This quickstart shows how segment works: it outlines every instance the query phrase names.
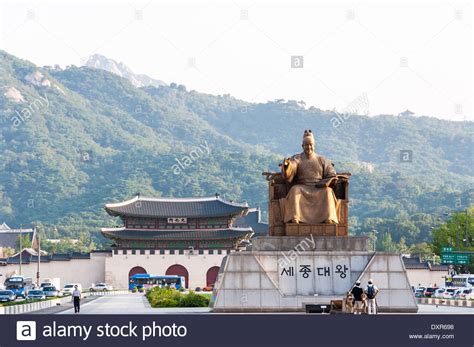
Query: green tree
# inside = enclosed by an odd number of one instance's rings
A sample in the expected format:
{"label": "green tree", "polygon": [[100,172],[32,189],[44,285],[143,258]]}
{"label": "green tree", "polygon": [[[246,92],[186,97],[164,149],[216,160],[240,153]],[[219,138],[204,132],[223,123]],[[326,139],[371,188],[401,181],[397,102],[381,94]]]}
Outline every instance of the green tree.
{"label": "green tree", "polygon": [[16,243],[16,250],[20,251],[20,243],[22,249],[29,248],[31,247],[31,240],[28,234],[21,234],[23,235],[18,235],[18,237]]}
{"label": "green tree", "polygon": [[421,243],[418,243],[411,246],[408,251],[412,256],[418,256],[424,261],[433,261],[433,257],[434,255],[432,245],[429,244],[425,242]]}
{"label": "green tree", "polygon": [[[432,244],[434,252],[438,255],[441,255],[441,249],[444,247],[451,247],[457,251],[474,251],[474,220],[473,216],[474,208],[470,208],[465,212],[457,212],[452,214],[449,220],[437,228],[433,230],[432,234],[433,240]],[[473,260],[471,256],[471,263]]]}
{"label": "green tree", "polygon": [[379,239],[379,245],[378,249],[382,251],[389,252],[397,252],[398,250],[397,243],[393,242],[392,237],[390,233],[386,232]]}

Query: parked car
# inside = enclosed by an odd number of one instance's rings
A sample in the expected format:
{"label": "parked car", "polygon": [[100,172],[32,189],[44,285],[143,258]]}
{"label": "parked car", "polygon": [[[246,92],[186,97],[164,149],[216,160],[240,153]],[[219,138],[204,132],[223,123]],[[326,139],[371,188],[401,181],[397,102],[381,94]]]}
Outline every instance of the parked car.
{"label": "parked car", "polygon": [[207,286],[201,289],[204,291],[207,292],[212,292],[214,287],[212,284],[211,286]]}
{"label": "parked car", "polygon": [[438,288],[432,295],[433,298],[443,298],[443,293],[445,292],[446,288]]}
{"label": "parked car", "polygon": [[42,282],[40,285],[40,289],[45,288],[43,287],[48,287],[55,286],[50,282]]}
{"label": "parked car", "polygon": [[44,291],[42,290],[30,290],[27,295],[27,299],[32,300],[42,300],[46,299],[46,295]]}
{"label": "parked car", "polygon": [[0,292],[0,302],[7,302],[16,300],[17,297],[16,296],[14,292],[10,290],[3,290],[1,291]]}
{"label": "parked car", "polygon": [[425,288],[423,287],[418,287],[420,288],[416,288],[415,293],[415,297],[422,297],[424,296]]}
{"label": "parked car", "polygon": [[459,299],[464,300],[469,298],[469,294],[472,294],[472,288],[460,288],[455,292],[454,297],[455,299]]}
{"label": "parked car", "polygon": [[60,293],[59,292],[57,288],[53,286],[45,286],[47,287],[43,287],[43,291],[46,297],[52,297],[59,296]]}
{"label": "parked car", "polygon": [[443,293],[442,299],[453,299],[455,293],[458,288],[450,287],[451,288],[446,288],[446,289]]}
{"label": "parked car", "polygon": [[438,288],[436,287],[428,287],[424,292],[424,296],[427,297],[432,297],[432,296],[434,293]]}
{"label": "parked car", "polygon": [[79,283],[69,283],[65,285],[63,289],[63,294],[66,295],[72,295],[72,293],[75,289],[75,286],[79,287],[78,288],[78,290],[82,291],[82,285]]}
{"label": "parked car", "polygon": [[468,300],[474,300],[474,289],[472,288],[470,288],[470,292],[469,293],[465,293],[465,295],[463,299]]}
{"label": "parked car", "polygon": [[112,286],[108,285],[105,283],[97,283],[92,285],[89,290],[92,292],[97,291],[108,291],[112,290]]}

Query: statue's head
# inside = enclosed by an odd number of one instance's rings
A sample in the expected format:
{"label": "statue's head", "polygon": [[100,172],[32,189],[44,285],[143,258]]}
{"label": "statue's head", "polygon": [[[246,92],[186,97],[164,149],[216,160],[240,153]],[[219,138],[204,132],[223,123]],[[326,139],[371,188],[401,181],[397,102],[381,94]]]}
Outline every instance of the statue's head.
{"label": "statue's head", "polygon": [[313,134],[311,130],[305,130],[304,133],[303,139],[302,146],[304,153],[308,155],[312,155],[314,153],[315,141]]}

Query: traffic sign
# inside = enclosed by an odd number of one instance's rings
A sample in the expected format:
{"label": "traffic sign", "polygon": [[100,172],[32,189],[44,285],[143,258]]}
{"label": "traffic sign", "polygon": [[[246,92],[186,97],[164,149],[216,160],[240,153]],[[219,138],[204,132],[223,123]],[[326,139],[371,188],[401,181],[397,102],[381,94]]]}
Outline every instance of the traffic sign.
{"label": "traffic sign", "polygon": [[444,264],[469,264],[470,260],[470,254],[468,253],[442,253],[441,258],[441,263]]}
{"label": "traffic sign", "polygon": [[453,251],[452,247],[442,247],[441,251],[444,252],[451,252]]}

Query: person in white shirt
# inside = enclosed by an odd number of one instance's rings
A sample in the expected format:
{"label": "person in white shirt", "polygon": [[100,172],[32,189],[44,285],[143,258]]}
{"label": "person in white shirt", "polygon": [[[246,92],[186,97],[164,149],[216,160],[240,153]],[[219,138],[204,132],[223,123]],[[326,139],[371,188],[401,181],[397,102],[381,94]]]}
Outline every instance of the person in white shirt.
{"label": "person in white shirt", "polygon": [[79,313],[80,309],[81,291],[79,290],[77,285],[75,285],[72,294],[74,306],[75,313]]}

